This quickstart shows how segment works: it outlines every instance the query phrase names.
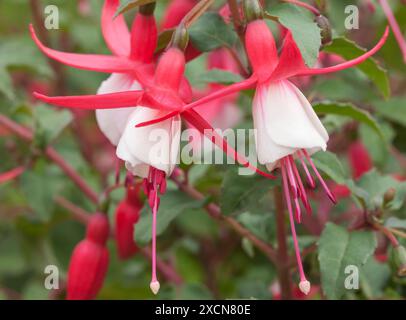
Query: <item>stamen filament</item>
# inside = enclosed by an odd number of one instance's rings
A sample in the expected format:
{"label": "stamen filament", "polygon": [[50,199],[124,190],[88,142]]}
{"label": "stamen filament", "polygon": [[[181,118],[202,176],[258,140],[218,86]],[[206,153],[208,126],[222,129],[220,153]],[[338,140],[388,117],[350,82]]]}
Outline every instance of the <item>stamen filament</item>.
{"label": "stamen filament", "polygon": [[312,215],[312,209],[309,202],[307,197],[305,188],[304,187],[298,170],[295,164],[294,160],[292,156],[289,156],[289,159],[295,175],[297,183],[298,183],[300,193],[299,194],[302,202],[308,214]]}
{"label": "stamen filament", "polygon": [[334,204],[338,203],[335,197],[331,191],[329,189],[327,185],[321,176],[313,162],[305,149],[302,149],[302,151],[307,159],[316,175],[323,187],[327,195]]}
{"label": "stamen filament", "polygon": [[295,204],[295,217],[298,223],[301,223],[301,211],[299,201],[299,195],[300,193],[296,183],[290,161],[289,156],[283,159],[283,160],[288,172],[288,178],[292,188],[294,202]]}
{"label": "stamen filament", "polygon": [[300,160],[302,166],[305,172],[307,177],[307,181],[309,185],[313,190],[316,186],[315,182],[310,172],[309,171],[307,166],[303,158],[302,152],[299,150],[297,153],[298,157]]}
{"label": "stamen filament", "polygon": [[304,272],[301,258],[300,253],[295,227],[293,215],[292,211],[292,207],[290,199],[290,193],[288,184],[288,180],[285,166],[281,166],[283,185],[284,193],[287,206],[287,207],[289,214],[290,223],[294,246],[297,263],[299,272],[300,279],[300,283],[304,283],[308,281],[307,280]]}

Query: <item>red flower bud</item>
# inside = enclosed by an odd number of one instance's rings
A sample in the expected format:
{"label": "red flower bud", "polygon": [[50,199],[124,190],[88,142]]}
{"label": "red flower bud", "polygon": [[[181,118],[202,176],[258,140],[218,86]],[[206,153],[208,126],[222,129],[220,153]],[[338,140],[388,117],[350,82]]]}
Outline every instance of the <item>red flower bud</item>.
{"label": "red flower bud", "polygon": [[67,290],[67,300],[89,300],[95,298],[102,286],[108,268],[109,256],[106,244],[109,233],[109,225],[107,217],[104,214],[96,213],[91,218],[87,227],[86,238],[79,243],[75,248],[72,254],[68,271]]}
{"label": "red flower bud", "polygon": [[126,199],[121,202],[117,208],[115,218],[115,237],[119,258],[124,260],[129,258],[137,252],[138,248],[134,240],[134,225],[138,222],[141,208],[142,208],[142,204],[139,198],[140,189],[141,185],[140,184],[135,187],[129,187],[127,190],[127,195]]}
{"label": "red flower bud", "polygon": [[196,0],[173,0],[169,5],[164,16],[162,25],[162,29],[168,29],[176,27],[185,15],[194,7],[197,2]]}
{"label": "red flower bud", "polygon": [[246,48],[248,56],[254,71],[261,77],[265,78],[269,77],[272,72],[276,67],[278,60],[278,54],[274,38],[266,23],[262,20],[254,20],[248,24],[245,37],[246,41]]}

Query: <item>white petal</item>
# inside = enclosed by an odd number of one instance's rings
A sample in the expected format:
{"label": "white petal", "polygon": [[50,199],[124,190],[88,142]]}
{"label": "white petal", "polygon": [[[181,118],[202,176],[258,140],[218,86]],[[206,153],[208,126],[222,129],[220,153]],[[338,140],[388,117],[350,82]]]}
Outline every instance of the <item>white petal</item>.
{"label": "white petal", "polygon": [[284,80],[283,81],[275,82],[258,87],[254,100],[253,107],[253,112],[254,126],[257,130],[256,135],[256,142],[258,159],[261,164],[267,164],[268,169],[272,169],[278,164],[277,161],[285,156],[293,154],[300,149],[306,149],[312,152],[312,153],[321,149],[325,150],[328,137],[327,133],[308,101],[296,87],[288,81]]}
{"label": "white petal", "polygon": [[163,171],[168,175],[171,174],[178,160],[178,156],[180,144],[180,137],[181,125],[179,116],[161,122],[153,125],[137,128],[136,124],[162,116],[162,112],[148,108],[142,107],[137,107],[130,116],[122,136],[119,142],[116,153],[118,157],[126,162],[126,167],[135,175],[142,177],[146,177],[150,166]]}
{"label": "white petal", "polygon": [[[96,119],[100,129],[113,145],[117,145],[127,122],[129,116],[135,108],[120,108],[118,109],[104,109],[96,110]],[[112,74],[109,78],[102,83],[98,90],[97,94],[104,94],[141,89],[140,84],[131,77],[124,74]]]}

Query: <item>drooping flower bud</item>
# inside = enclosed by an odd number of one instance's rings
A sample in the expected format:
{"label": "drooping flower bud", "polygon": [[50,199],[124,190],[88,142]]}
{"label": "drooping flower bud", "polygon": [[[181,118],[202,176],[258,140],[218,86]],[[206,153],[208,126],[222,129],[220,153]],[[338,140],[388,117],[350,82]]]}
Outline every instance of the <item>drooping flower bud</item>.
{"label": "drooping flower bud", "polygon": [[247,26],[245,38],[245,45],[249,59],[254,71],[260,79],[263,78],[265,79],[269,77],[276,67],[278,60],[277,50],[274,38],[266,23],[261,18],[250,22]]}
{"label": "drooping flower bud", "polygon": [[75,248],[72,254],[68,271],[67,288],[67,300],[87,300],[94,299],[101,288],[108,268],[109,256],[106,244],[109,233],[109,225],[107,216],[100,213],[96,213],[91,218],[87,227],[86,238],[79,243]]}
{"label": "drooping flower bud", "polygon": [[396,189],[392,188],[390,188],[385,192],[384,197],[384,206],[388,205],[391,201],[393,201],[396,195]]}
{"label": "drooping flower bud", "polygon": [[331,26],[329,21],[325,16],[321,15],[320,15],[315,18],[315,21],[321,30],[321,39],[322,45],[326,45],[332,42],[332,33]]}
{"label": "drooping flower bud", "polygon": [[185,69],[185,56],[183,51],[186,47],[188,42],[188,34],[187,29],[180,25],[175,31],[168,49],[161,57],[156,69],[155,78],[155,84],[163,88],[167,88],[178,92]]}
{"label": "drooping flower bud", "polygon": [[155,19],[153,14],[155,6],[155,3],[151,3],[140,7],[140,11],[136,16],[132,27],[131,38],[131,53],[130,58],[143,63],[151,63],[153,60],[154,53],[157,43],[157,28]]}
{"label": "drooping flower bud", "polygon": [[244,0],[243,5],[244,12],[246,20],[249,22],[264,18],[263,17],[263,11],[259,1],[255,0]]}
{"label": "drooping flower bud", "polygon": [[406,276],[406,249],[404,246],[400,245],[398,245],[398,246],[394,248],[394,258],[396,265],[398,269],[397,274],[398,272],[398,276],[402,277]]}
{"label": "drooping flower bud", "polygon": [[127,189],[127,194],[125,199],[118,205],[115,216],[115,237],[119,258],[124,260],[129,258],[137,252],[138,248],[134,240],[134,231],[135,225],[138,221],[140,216],[140,211],[142,207],[142,204],[139,198],[140,189],[141,185],[139,184],[135,186],[129,186]]}

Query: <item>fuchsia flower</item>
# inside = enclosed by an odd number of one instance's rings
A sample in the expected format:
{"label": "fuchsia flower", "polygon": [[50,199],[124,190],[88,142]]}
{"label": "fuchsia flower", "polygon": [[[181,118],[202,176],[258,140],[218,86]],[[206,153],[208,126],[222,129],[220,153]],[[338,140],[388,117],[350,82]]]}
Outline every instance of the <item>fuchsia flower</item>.
{"label": "fuchsia flower", "polygon": [[99,213],[95,213],[90,219],[87,227],[86,238],[79,243],[75,248],[70,259],[67,282],[67,300],[87,300],[94,299],[101,288],[108,268],[109,258],[108,250],[106,244],[109,234],[109,223],[106,215]]}
{"label": "fuchsia flower", "polygon": [[[153,214],[152,239],[152,271],[151,290],[156,294],[160,287],[156,272],[156,223],[159,200],[158,193],[165,193],[165,178],[172,173],[176,163],[180,141],[180,112],[191,99],[191,89],[183,74],[185,67],[185,56],[176,43],[163,53],[154,73],[152,63],[157,39],[154,17],[150,14],[138,13],[130,36],[122,17],[113,18],[118,2],[117,0],[106,0],[102,17],[102,27],[105,40],[115,56],[73,54],[55,51],[42,45],[31,27],[32,37],[42,51],[50,57],[73,67],[114,74],[101,86],[103,92],[98,95],[55,97],[48,97],[37,93],[33,94],[42,101],[62,107],[92,110],[108,110],[110,116],[99,117],[99,124],[112,143],[118,143],[117,156],[126,162],[127,170],[145,179],[145,188]],[[226,154],[235,159],[241,164],[268,178],[274,177],[257,169],[228,145],[226,141],[214,131],[211,125],[194,110],[188,110],[182,113],[183,118],[198,129],[202,133],[207,134]],[[160,144],[160,150],[155,150],[156,141],[150,141],[156,131],[166,133],[168,140]],[[120,91],[126,86],[133,85],[130,79],[114,75],[118,73],[138,81],[143,90]],[[156,118],[163,119],[148,127],[137,126],[137,123]],[[126,114],[128,116],[124,130],[120,130],[125,126],[117,125],[125,122]],[[183,29],[176,31],[174,37],[178,37]],[[175,115],[168,117],[166,116],[175,110]],[[159,157],[152,152],[158,151]]]}
{"label": "fuchsia flower", "polygon": [[[246,36],[247,51],[254,73],[249,79],[217,91],[190,104],[190,88],[184,78],[185,56],[178,43],[174,42],[161,56],[153,75],[152,55],[156,45],[156,34],[151,22],[152,16],[139,13],[131,34],[125,32],[126,28],[122,17],[112,18],[118,1],[106,1],[102,22],[103,32],[109,46],[116,56],[78,55],[58,52],[44,47],[33,33],[33,37],[39,46],[48,56],[74,67],[129,76],[137,80],[143,89],[119,92],[111,90],[110,84],[105,84],[109,93],[87,96],[49,97],[36,93],[37,98],[49,103],[63,107],[87,109],[133,109],[122,132],[117,128],[115,137],[121,136],[118,143],[117,154],[123,160],[130,171],[144,178],[145,188],[153,214],[152,241],[152,278],[150,286],[154,293],[158,293],[159,285],[156,274],[156,222],[159,203],[159,193],[164,193],[166,185],[165,179],[175,168],[174,158],[179,146],[180,116],[203,133],[239,163],[269,178],[275,178],[270,174],[263,172],[253,166],[214,131],[212,126],[194,108],[247,88],[257,87],[253,108],[254,123],[258,131],[257,144],[259,160],[271,170],[279,166],[282,170],[282,176],[300,274],[300,290],[305,293],[310,292],[310,284],[305,277],[301,261],[295,229],[290,195],[292,194],[297,218],[300,222],[301,215],[299,198],[307,210],[312,211],[294,159],[299,159],[307,175],[309,184],[314,187],[314,181],[305,163],[307,160],[331,199],[335,200],[310,158],[310,154],[319,150],[325,150],[328,137],[327,133],[305,97],[288,79],[294,76],[324,74],[341,70],[359,64],[379,50],[387,38],[388,30],[372,50],[355,59],[335,66],[322,69],[311,69],[305,66],[299,50],[290,32],[286,35],[280,58],[278,54],[272,34],[263,20],[255,20],[248,24]],[[144,138],[156,129],[166,132],[169,138],[162,150],[163,158],[148,157],[154,146]],[[174,40],[185,30],[177,29]]]}
{"label": "fuchsia flower", "polygon": [[379,0],[379,2],[385,14],[397,41],[402,53],[405,64],[406,62],[406,41],[398,24],[389,4],[386,0]]}
{"label": "fuchsia flower", "polygon": [[331,73],[349,68],[361,63],[374,54],[382,47],[388,37],[388,27],[376,47],[357,58],[331,67],[316,69],[308,68],[305,64],[298,48],[290,32],[285,37],[281,53],[278,57],[275,41],[265,22],[259,19],[248,23],[246,34],[246,47],[253,70],[253,75],[248,79],[228,87],[221,89],[186,106],[181,110],[168,113],[165,117],[144,123],[138,126],[150,125],[168,118],[229,94],[256,86],[256,92],[253,105],[253,112],[254,124],[257,130],[257,150],[259,161],[267,166],[270,171],[279,166],[282,172],[284,190],[288,208],[300,276],[299,288],[305,293],[310,292],[310,284],[306,279],[302,265],[294,223],[292,206],[290,198],[292,194],[295,206],[296,220],[301,221],[300,200],[310,214],[311,208],[304,186],[295,163],[295,159],[299,160],[306,174],[308,182],[311,187],[315,187],[315,182],[306,165],[306,160],[310,165],[330,199],[335,202],[335,198],[326,185],[310,157],[311,154],[319,150],[325,150],[328,139],[328,134],[307,100],[300,91],[288,79],[295,76],[305,76]]}

